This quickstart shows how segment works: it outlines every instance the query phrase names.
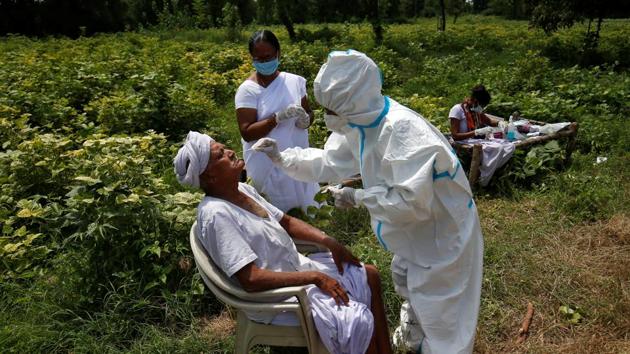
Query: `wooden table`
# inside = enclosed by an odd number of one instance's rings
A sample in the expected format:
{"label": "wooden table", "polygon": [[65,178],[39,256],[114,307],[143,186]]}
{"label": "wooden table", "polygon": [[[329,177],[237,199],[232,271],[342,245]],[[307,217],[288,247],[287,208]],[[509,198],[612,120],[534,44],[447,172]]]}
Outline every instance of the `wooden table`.
{"label": "wooden table", "polygon": [[[545,143],[552,140],[567,139],[565,159],[565,164],[570,163],[571,154],[575,148],[578,126],[578,122],[572,122],[570,125],[555,133],[547,135],[542,135],[528,138],[524,140],[519,140],[514,142],[516,149],[527,149],[533,145]],[[468,177],[471,187],[475,186],[479,179],[482,156],[482,144],[463,144],[457,143],[451,140],[451,143],[457,152],[458,156],[469,154],[471,157],[471,163]],[[527,120],[531,123],[537,125],[544,125],[547,123],[531,120]]]}

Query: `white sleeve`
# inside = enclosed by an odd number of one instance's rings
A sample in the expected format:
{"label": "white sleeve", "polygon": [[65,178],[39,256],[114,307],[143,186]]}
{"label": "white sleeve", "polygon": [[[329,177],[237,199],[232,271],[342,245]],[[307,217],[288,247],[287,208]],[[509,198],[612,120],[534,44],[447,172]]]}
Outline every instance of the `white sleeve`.
{"label": "white sleeve", "polygon": [[452,118],[460,120],[465,119],[465,115],[462,109],[460,104],[455,104],[451,109],[449,113],[449,118]]}
{"label": "white sleeve", "polygon": [[303,149],[298,147],[291,148],[284,150],[281,154],[282,158],[281,167],[286,174],[295,179],[306,182],[339,182],[343,179],[359,173],[359,168],[358,161],[354,158],[347,141],[344,137],[336,133],[332,133],[329,137],[325,144],[324,149],[308,148]]}
{"label": "white sleeve", "polygon": [[298,76],[298,90],[300,97],[300,99],[306,96],[307,96],[306,83],[306,79],[300,76]]}
{"label": "white sleeve", "polygon": [[256,92],[252,90],[246,82],[240,85],[235,95],[235,109],[244,108],[249,108],[258,109],[258,98]]}
{"label": "white sleeve", "polygon": [[429,129],[408,121],[399,121],[394,126],[384,154],[383,165],[392,169],[392,178],[387,185],[371,187],[363,190],[357,190],[355,200],[366,207],[374,219],[392,224],[402,225],[412,222],[427,220],[432,217],[432,205],[434,201],[434,179],[437,168],[443,168],[445,172],[453,175],[460,165],[450,157],[447,149]]}
{"label": "white sleeve", "polygon": [[247,242],[243,239],[241,230],[235,217],[225,210],[217,210],[206,220],[202,220],[200,238],[202,243],[212,259],[225,273],[228,277],[232,276],[243,267],[258,258]]}

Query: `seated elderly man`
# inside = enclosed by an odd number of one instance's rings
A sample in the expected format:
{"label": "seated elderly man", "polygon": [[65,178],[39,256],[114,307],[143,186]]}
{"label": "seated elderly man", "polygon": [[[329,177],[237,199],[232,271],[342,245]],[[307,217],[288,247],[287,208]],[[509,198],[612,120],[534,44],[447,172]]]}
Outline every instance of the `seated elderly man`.
{"label": "seated elderly man", "polygon": [[[235,153],[206,135],[195,132],[190,132],[185,143],[174,160],[175,172],[180,183],[201,188],[206,195],[199,205],[197,215],[200,239],[211,258],[224,272],[247,291],[261,291],[281,287],[314,284],[307,292],[312,304],[314,321],[323,343],[331,353],[391,353],[391,349],[378,272],[374,266],[361,264],[349,250],[319,230],[297,219],[285,214],[262,198],[253,187],[238,181],[245,162],[237,157]],[[291,238],[317,242],[327,247],[331,253],[318,253],[308,258],[298,253]],[[297,325],[297,320],[288,314],[268,315],[258,313],[247,315],[258,322],[286,325]]]}

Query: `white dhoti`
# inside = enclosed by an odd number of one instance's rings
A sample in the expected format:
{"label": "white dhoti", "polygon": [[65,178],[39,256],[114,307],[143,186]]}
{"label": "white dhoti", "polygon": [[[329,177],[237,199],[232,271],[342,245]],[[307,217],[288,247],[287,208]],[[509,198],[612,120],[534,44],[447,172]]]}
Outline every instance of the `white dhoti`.
{"label": "white dhoti", "polygon": [[[350,300],[347,306],[343,305],[339,306],[334,299],[315,286],[310,287],[307,291],[311,307],[311,311],[316,328],[323,344],[331,354],[364,354],[368,347],[373,333],[374,321],[370,308],[371,304],[371,292],[367,282],[366,268],[352,265],[344,264],[344,274],[340,276],[330,252],[311,254],[302,267],[301,271],[320,271],[338,280],[347,292]],[[297,318],[293,313],[283,313],[276,316],[271,323],[277,325],[295,326],[299,325]],[[295,301],[295,298],[289,300]]]}

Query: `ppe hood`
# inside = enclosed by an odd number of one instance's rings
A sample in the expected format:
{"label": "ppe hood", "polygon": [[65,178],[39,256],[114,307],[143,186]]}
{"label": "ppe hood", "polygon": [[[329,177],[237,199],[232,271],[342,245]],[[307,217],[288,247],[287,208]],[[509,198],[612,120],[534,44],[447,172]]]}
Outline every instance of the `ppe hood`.
{"label": "ppe hood", "polygon": [[359,125],[369,125],[380,115],[384,107],[384,98],[381,93],[382,85],[382,74],[377,65],[363,53],[353,50],[335,51],[330,53],[327,61],[320,69],[313,85],[315,98],[319,104],[346,119],[351,123]]}

